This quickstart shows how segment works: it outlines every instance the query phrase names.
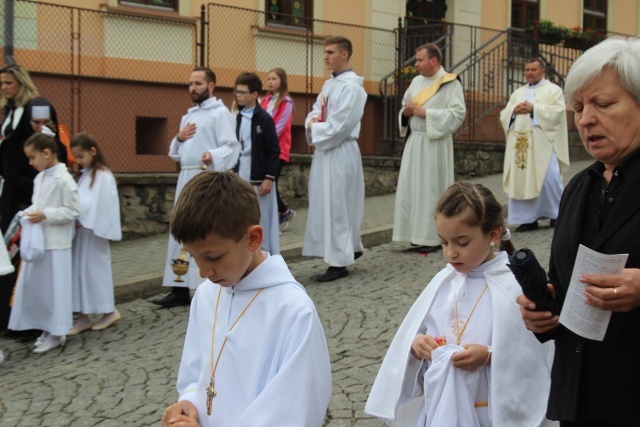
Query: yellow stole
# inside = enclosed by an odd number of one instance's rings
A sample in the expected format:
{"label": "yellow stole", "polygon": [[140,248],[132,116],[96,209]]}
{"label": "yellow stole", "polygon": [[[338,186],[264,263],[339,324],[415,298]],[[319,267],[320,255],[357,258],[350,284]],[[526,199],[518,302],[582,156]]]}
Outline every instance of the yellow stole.
{"label": "yellow stole", "polygon": [[428,101],[431,97],[435,95],[441,86],[456,79],[458,75],[451,73],[447,73],[439,78],[438,80],[428,87],[424,89],[416,95],[413,99],[413,103],[418,106],[422,105]]}

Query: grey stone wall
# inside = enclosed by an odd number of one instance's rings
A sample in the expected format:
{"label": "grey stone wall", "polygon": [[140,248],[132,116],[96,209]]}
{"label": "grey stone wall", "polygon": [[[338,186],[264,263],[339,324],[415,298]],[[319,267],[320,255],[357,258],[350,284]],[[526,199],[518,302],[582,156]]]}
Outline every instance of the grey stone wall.
{"label": "grey stone wall", "polygon": [[[174,202],[177,173],[164,173],[150,174],[116,174],[119,188],[123,233],[123,239],[129,239],[167,232],[169,228],[169,218]],[[504,157],[504,143],[454,143],[454,164],[456,180],[502,173]],[[365,182],[365,195],[372,196],[395,192],[401,160],[399,154],[402,149],[402,143],[396,143],[392,150],[398,156],[389,157],[379,156],[363,157],[363,166]],[[312,157],[308,154],[291,154],[291,163],[285,166],[279,181],[279,188],[284,201],[294,208],[308,207],[307,191],[309,171]],[[572,134],[570,138],[570,155],[572,160],[580,160],[588,158],[579,138]]]}

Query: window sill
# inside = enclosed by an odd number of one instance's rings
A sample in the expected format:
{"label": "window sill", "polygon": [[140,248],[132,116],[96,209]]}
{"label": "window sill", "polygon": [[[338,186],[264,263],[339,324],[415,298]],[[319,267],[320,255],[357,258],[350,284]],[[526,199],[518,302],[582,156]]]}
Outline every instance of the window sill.
{"label": "window sill", "polygon": [[329,36],[318,35],[310,32],[304,27],[297,28],[292,26],[288,26],[284,25],[280,26],[274,26],[270,25],[266,26],[262,26],[252,25],[251,27],[254,35],[277,38],[284,38],[305,39],[310,36],[315,41],[322,41],[329,37]]}
{"label": "window sill", "polygon": [[106,4],[102,4],[102,10],[108,12],[132,16],[139,17],[144,17],[189,23],[194,23],[198,21],[198,18],[181,16],[178,11],[172,11],[168,10],[166,11],[153,8],[147,8],[143,6],[138,7],[126,5],[110,6]]}

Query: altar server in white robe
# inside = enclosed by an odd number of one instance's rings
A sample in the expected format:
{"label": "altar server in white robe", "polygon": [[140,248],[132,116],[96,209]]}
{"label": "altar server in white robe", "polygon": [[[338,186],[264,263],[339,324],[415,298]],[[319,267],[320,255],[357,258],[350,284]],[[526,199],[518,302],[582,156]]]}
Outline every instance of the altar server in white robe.
{"label": "altar server in white robe", "polygon": [[197,290],[193,298],[177,384],[179,399],[164,412],[163,421],[165,426],[175,425],[230,427],[293,426],[322,427],[331,393],[331,372],[328,351],[322,326],[314,305],[302,286],[294,279],[281,255],[270,255],[260,249],[263,233],[257,196],[252,186],[233,173],[203,172],[186,185],[171,217],[171,232],[193,256],[203,277],[209,278]]}
{"label": "altar server in white robe", "polygon": [[[71,141],[71,150],[82,170],[78,180],[80,209],[73,246],[73,311],[78,314],[75,324],[67,335],[74,335],[89,329],[103,330],[120,319],[120,314],[115,308],[113,282],[109,240],[118,241],[122,238],[120,219],[120,207],[116,181],[108,167],[103,153],[94,137],[84,132],[75,136]],[[93,325],[88,314],[102,314],[101,318]]]}
{"label": "altar server in white robe", "polygon": [[500,114],[500,121],[507,137],[503,173],[503,188],[509,196],[508,223],[513,224],[522,224],[515,230],[520,232],[534,230],[539,227],[538,219],[549,218],[552,228],[555,224],[563,189],[562,174],[569,168],[568,136],[565,101],[562,89],[544,78],[545,70],[541,59],[533,59],[526,63],[524,73],[528,84],[519,88],[512,94],[506,107]]}
{"label": "altar server in white robe", "polygon": [[302,255],[322,257],[329,266],[327,270],[317,281],[326,282],[348,276],[347,266],[351,265],[362,253],[363,248],[360,234],[364,205],[364,181],[361,156],[357,141],[367,96],[363,86],[363,78],[357,75],[349,66],[349,59],[352,53],[351,41],[343,37],[333,37],[325,40],[324,53],[325,63],[332,76],[325,84],[305,122],[308,143],[315,148],[309,176],[309,208]]}
{"label": "altar server in white robe", "polygon": [[[172,139],[168,156],[181,164],[174,200],[178,200],[182,189],[187,182],[204,169],[219,171],[231,170],[237,163],[241,147],[236,139],[234,118],[221,100],[214,98],[213,93],[216,82],[215,73],[206,67],[194,68],[189,80],[189,92],[192,100],[196,105],[188,110],[182,118],[179,133]],[[182,278],[183,282],[175,282],[177,277],[172,268],[173,260],[178,258],[181,252],[181,246],[170,235],[163,281],[163,286],[172,288],[165,297],[151,302],[166,308],[190,304],[189,289],[194,289],[204,280],[199,277],[195,263],[189,262],[189,272]]]}
{"label": "altar server in white robe", "polygon": [[57,147],[53,132],[49,134],[44,132],[31,136],[25,143],[24,150],[31,166],[41,172],[35,177],[32,204],[23,213],[23,218],[27,218],[29,222],[42,224],[42,234],[44,242],[44,254],[40,259],[22,263],[16,286],[14,303],[9,322],[9,329],[16,330],[38,329],[44,332],[36,342],[35,353],[44,353],[65,343],[67,332],[72,328],[72,290],[71,286],[72,256],[71,250],[75,221],[79,217],[78,186],[67,170],[66,165],[58,162],[56,155]]}
{"label": "altar server in white robe", "polygon": [[542,347],[533,334],[517,323],[520,313],[515,300],[522,290],[508,267],[507,252],[494,253],[494,246],[511,253],[514,249],[504,225],[500,205],[491,192],[480,184],[456,183],[444,192],[436,208],[436,223],[448,265],[434,277],[407,314],[392,342],[373,386],[364,411],[393,426],[446,427],[537,426],[544,421],[550,382],[550,377]]}
{"label": "altar server in white robe", "polygon": [[413,79],[403,98],[403,107],[399,113],[400,131],[401,136],[406,136],[409,128],[410,132],[404,150],[399,174],[395,204],[393,236],[393,241],[407,241],[420,247],[421,252],[432,252],[440,249],[438,234],[431,214],[442,192],[454,182],[453,142],[452,135],[464,121],[466,110],[462,86],[455,74],[448,73],[441,67],[442,53],[434,43],[429,43],[416,48],[416,68],[420,74]]}

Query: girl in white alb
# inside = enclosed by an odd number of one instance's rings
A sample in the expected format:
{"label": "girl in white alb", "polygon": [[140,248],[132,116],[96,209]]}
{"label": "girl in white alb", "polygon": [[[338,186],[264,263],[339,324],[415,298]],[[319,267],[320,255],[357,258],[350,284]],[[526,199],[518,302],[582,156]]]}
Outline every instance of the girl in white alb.
{"label": "girl in white alb", "polygon": [[58,162],[56,155],[57,145],[52,132],[43,130],[41,134],[34,134],[24,143],[24,150],[30,165],[41,172],[35,177],[32,205],[24,211],[23,216],[31,223],[41,223],[44,240],[44,254],[41,259],[23,262],[17,280],[14,303],[9,322],[9,329],[16,330],[38,329],[44,332],[36,342],[35,353],[44,353],[65,343],[66,335],[72,324],[71,291],[71,280],[72,258],[71,250],[75,219],[79,216],[78,191],[77,186],[64,164]]}
{"label": "girl in white alb", "polygon": [[[80,217],[78,218],[73,250],[73,311],[78,313],[77,320],[68,335],[73,335],[89,329],[96,330],[103,330],[121,318],[120,314],[115,308],[109,240],[121,240],[120,208],[116,182],[110,170],[106,167],[106,162],[97,142],[93,136],[84,132],[75,136],[71,142],[71,150],[82,170],[78,180],[80,207]],[[89,314],[103,314],[98,321],[92,324]]]}
{"label": "girl in white alb", "polygon": [[[434,277],[408,313],[393,340],[381,367],[366,405],[365,412],[378,417],[391,426],[424,427],[466,427],[537,426],[544,421],[550,381],[550,377],[540,343],[525,327],[515,300],[522,292],[508,265],[508,255],[514,249],[503,221],[500,204],[486,187],[478,184],[455,183],[442,194],[435,211],[436,225],[448,265]],[[508,252],[493,253],[496,245]]]}

